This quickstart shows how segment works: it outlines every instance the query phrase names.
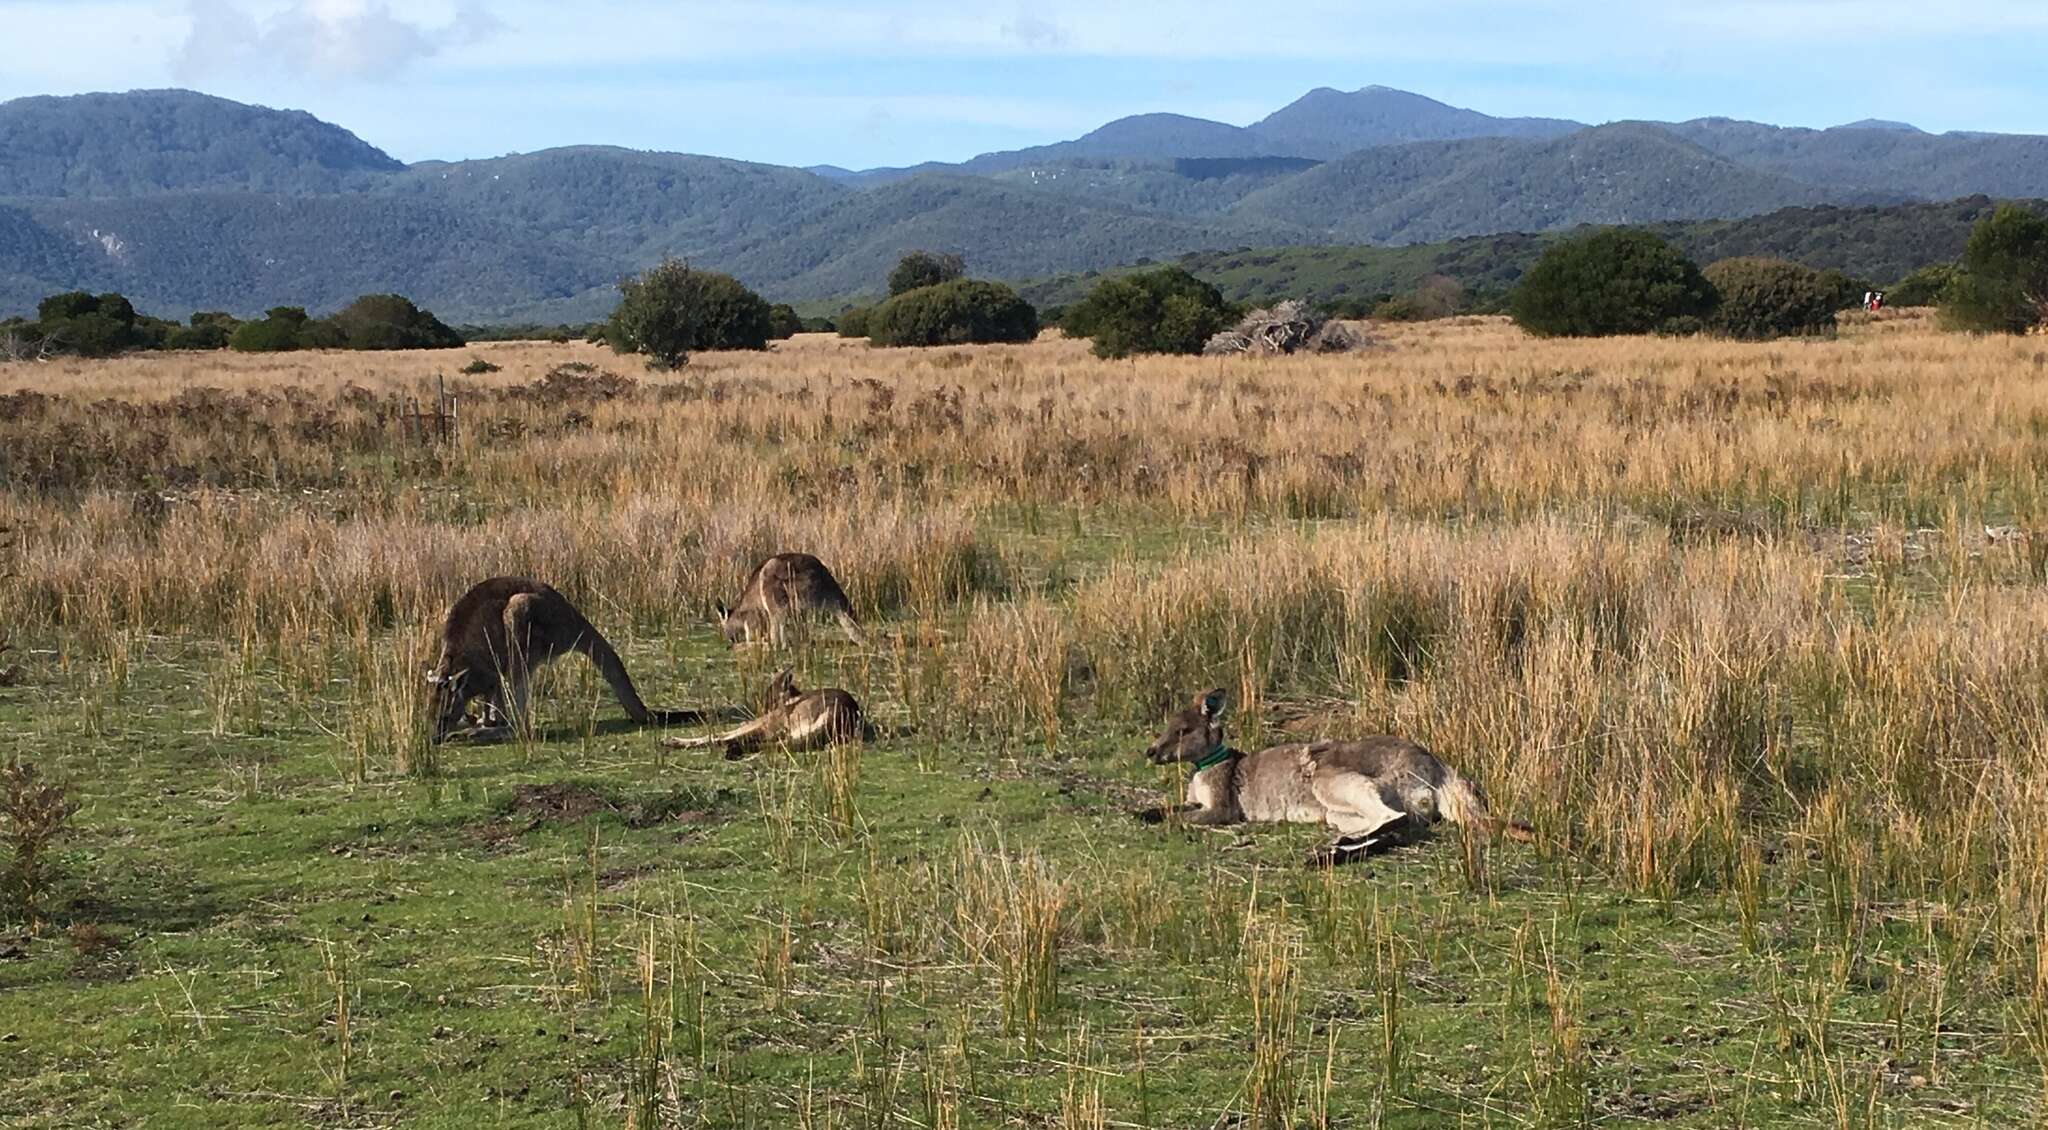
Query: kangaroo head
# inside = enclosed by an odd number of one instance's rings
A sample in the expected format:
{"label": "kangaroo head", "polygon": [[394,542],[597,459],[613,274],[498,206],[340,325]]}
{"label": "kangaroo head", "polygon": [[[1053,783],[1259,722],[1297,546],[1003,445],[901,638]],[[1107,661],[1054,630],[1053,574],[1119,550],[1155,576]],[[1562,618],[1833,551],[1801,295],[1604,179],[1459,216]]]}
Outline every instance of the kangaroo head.
{"label": "kangaroo head", "polygon": [[432,721],[432,741],[439,742],[464,723],[467,703],[481,692],[467,669],[451,671],[449,661],[445,659],[428,673],[425,678],[429,686],[429,711]]}
{"label": "kangaroo head", "polygon": [[801,697],[801,693],[790,670],[784,669],[772,678],[767,685],[764,697],[764,703],[766,711],[772,711]]}
{"label": "kangaroo head", "polygon": [[729,644],[738,644],[745,640],[748,628],[748,617],[720,601],[714,605],[714,621],[721,634]]}
{"label": "kangaroo head", "polygon": [[1198,695],[1190,705],[1169,718],[1162,736],[1147,749],[1147,757],[1154,764],[1199,761],[1214,754],[1224,746],[1224,729],[1222,719],[1227,703],[1227,693],[1220,687]]}

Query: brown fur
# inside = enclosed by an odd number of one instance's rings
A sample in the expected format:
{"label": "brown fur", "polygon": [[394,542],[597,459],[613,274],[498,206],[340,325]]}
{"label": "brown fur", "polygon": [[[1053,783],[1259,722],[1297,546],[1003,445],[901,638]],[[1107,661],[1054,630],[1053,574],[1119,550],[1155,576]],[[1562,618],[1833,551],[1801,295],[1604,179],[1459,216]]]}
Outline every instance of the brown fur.
{"label": "brown fur", "polygon": [[[1531,837],[1528,825],[1491,818],[1480,789],[1418,743],[1393,736],[1272,746],[1249,754],[1227,747],[1222,719],[1227,695],[1219,688],[1198,696],[1190,706],[1170,718],[1164,733],[1146,752],[1152,763],[1197,762],[1222,749],[1224,759],[1196,771],[1189,783],[1185,819],[1199,825],[1224,825],[1245,822],[1300,822],[1329,824],[1339,835],[1334,844],[1316,855],[1314,862],[1331,863],[1358,857],[1441,819],[1522,839]],[[1154,809],[1140,814],[1149,819],[1163,819],[1168,810]]]}
{"label": "brown fur", "polygon": [[633,722],[645,725],[675,725],[698,721],[702,715],[693,711],[652,711],[642,702],[616,650],[565,597],[548,585],[525,578],[496,577],[477,584],[453,605],[443,623],[439,659],[428,675],[434,741],[439,742],[459,731],[469,702],[481,697],[488,701],[486,724],[470,731],[470,737],[499,733],[527,725],[526,702],[533,670],[562,655],[577,651],[589,657]]}
{"label": "brown fur", "polygon": [[785,640],[787,624],[791,618],[827,613],[836,619],[851,640],[860,644],[865,638],[846,595],[828,568],[816,557],[806,553],[780,553],[761,562],[747,580],[736,607],[718,607],[720,630],[730,644],[768,640],[778,644]]}
{"label": "brown fur", "polygon": [[759,717],[725,733],[710,737],[664,739],[664,744],[678,748],[723,747],[727,758],[739,758],[776,743],[794,750],[814,749],[840,742],[864,741],[872,732],[856,699],[848,692],[834,687],[802,693],[790,672],[785,669],[769,681],[765,694],[765,711]]}

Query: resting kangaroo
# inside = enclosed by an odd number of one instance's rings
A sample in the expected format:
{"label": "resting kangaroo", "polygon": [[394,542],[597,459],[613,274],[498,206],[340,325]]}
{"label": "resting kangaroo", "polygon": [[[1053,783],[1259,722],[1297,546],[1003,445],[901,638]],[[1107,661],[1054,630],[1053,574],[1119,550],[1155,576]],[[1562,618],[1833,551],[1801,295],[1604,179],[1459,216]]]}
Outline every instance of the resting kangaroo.
{"label": "resting kangaroo", "polygon": [[592,661],[632,720],[643,725],[676,725],[701,721],[700,711],[651,711],[640,698],[617,652],[565,597],[546,584],[524,578],[498,577],[478,583],[455,603],[444,621],[439,660],[429,673],[434,742],[440,742],[458,730],[469,702],[481,696],[488,701],[486,724],[472,731],[470,736],[500,735],[526,723],[526,708],[532,670],[564,654],[581,651]]}
{"label": "resting kangaroo", "polygon": [[[1189,823],[1220,826],[1245,822],[1310,822],[1327,824],[1337,832],[1335,843],[1311,856],[1311,863],[1332,864],[1354,859],[1438,819],[1503,832],[1517,839],[1531,838],[1528,825],[1491,818],[1479,788],[1414,741],[1389,736],[1273,746],[1248,755],[1227,745],[1221,718],[1226,704],[1226,691],[1211,689],[1169,720],[1163,736],[1146,751],[1153,764],[1187,762],[1193,769],[1183,810]],[[1139,816],[1156,822],[1173,809],[1144,810]]]}
{"label": "resting kangaroo", "polygon": [[764,560],[749,577],[736,607],[717,606],[721,631],[730,644],[767,639],[779,644],[785,639],[786,622],[793,615],[831,613],[854,643],[864,642],[864,634],[853,616],[848,597],[826,566],[815,556],[805,553],[781,553]]}
{"label": "resting kangaroo", "polygon": [[776,743],[800,750],[821,748],[834,743],[866,740],[871,732],[858,701],[848,692],[834,687],[802,693],[787,669],[774,676],[767,685],[764,713],[750,722],[717,736],[692,738],[666,737],[664,744],[679,748],[700,748],[723,745],[727,759],[736,759]]}

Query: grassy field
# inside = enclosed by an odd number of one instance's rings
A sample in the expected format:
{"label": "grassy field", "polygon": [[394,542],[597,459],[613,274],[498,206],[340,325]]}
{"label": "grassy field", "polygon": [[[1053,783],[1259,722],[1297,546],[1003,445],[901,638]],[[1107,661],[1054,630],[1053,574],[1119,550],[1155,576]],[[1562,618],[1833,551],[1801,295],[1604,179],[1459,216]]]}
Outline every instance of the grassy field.
{"label": "grassy field", "polygon": [[[2048,1043],[2048,342],[1947,336],[1907,310],[1847,321],[1838,340],[1759,345],[1656,339],[1542,343],[1490,318],[1382,329],[1371,352],[1334,358],[1094,360],[1081,343],[896,352],[815,336],[657,376],[588,346],[480,345],[499,372],[454,379],[469,354],[183,356],[0,368],[0,613],[17,673],[0,688],[0,756],[23,759],[80,802],[33,899],[0,909],[0,1126],[1126,1127],[2011,1126],[2041,1121]],[[652,705],[745,709],[777,668],[856,693],[882,730],[870,745],[734,761],[669,750],[627,722],[580,659],[542,682],[533,741],[427,746],[421,680],[436,619],[472,581],[508,571],[550,580],[611,636]],[[1236,742],[1397,732],[1427,743],[1540,833],[1530,846],[1443,829],[1426,843],[1333,872],[1302,867],[1318,828],[1145,826],[1130,810],[1174,798],[1183,776],[1141,758],[1166,712],[1210,685],[1232,690]],[[827,560],[874,631],[866,647],[823,632],[783,652],[726,648],[708,618],[762,556],[799,548]],[[447,443],[401,419],[440,374],[458,397]]]}

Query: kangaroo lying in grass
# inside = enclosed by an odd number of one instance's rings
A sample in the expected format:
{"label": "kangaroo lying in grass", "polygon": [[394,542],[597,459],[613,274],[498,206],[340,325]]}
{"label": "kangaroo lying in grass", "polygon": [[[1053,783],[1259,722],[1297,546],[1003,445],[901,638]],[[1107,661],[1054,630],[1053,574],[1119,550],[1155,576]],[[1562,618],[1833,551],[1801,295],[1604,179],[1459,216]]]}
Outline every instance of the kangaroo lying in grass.
{"label": "kangaroo lying in grass", "polygon": [[699,748],[722,746],[727,759],[737,759],[777,743],[793,750],[817,749],[839,742],[864,741],[873,733],[856,698],[842,689],[828,688],[802,693],[789,670],[783,670],[770,680],[765,693],[764,714],[725,733],[708,737],[664,739],[664,744],[676,748]]}
{"label": "kangaroo lying in grass", "polygon": [[[524,578],[498,577],[478,583],[456,602],[443,622],[439,660],[427,675],[433,721],[432,740],[438,743],[455,734],[476,738],[505,736],[527,724],[527,702],[533,670],[564,654],[581,651],[594,664],[632,720],[643,725],[682,725],[702,720],[700,711],[651,711],[640,698],[616,650],[566,598],[546,584]],[[479,697],[487,700],[485,723],[464,729],[467,705]]]}
{"label": "kangaroo lying in grass", "polygon": [[1310,856],[1311,864],[1330,865],[1364,857],[1375,848],[1392,845],[1440,819],[1526,839],[1533,838],[1528,825],[1491,818],[1479,788],[1419,744],[1399,737],[1377,736],[1359,740],[1277,745],[1248,754],[1227,745],[1222,719],[1227,692],[1215,688],[1169,719],[1164,734],[1146,752],[1152,764],[1189,763],[1193,771],[1184,807],[1143,810],[1137,815],[1154,823],[1179,810],[1190,823],[1216,826],[1250,822],[1324,823],[1335,830],[1338,839]]}
{"label": "kangaroo lying in grass", "polygon": [[854,643],[864,642],[865,636],[854,616],[847,596],[828,568],[815,556],[805,553],[779,553],[760,563],[748,579],[736,607],[717,606],[720,630],[730,644],[767,640],[779,645],[785,641],[787,621],[792,617],[824,613],[831,614]]}

